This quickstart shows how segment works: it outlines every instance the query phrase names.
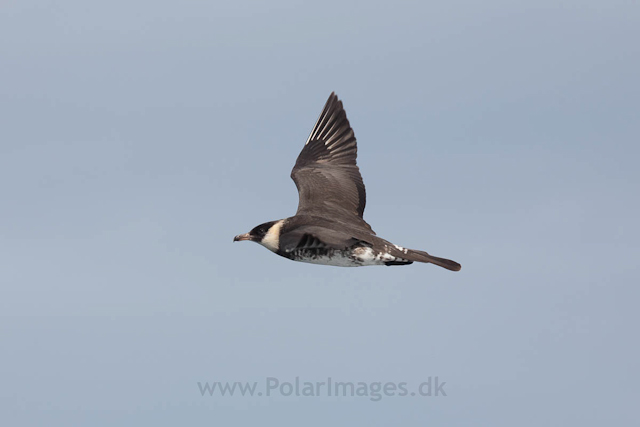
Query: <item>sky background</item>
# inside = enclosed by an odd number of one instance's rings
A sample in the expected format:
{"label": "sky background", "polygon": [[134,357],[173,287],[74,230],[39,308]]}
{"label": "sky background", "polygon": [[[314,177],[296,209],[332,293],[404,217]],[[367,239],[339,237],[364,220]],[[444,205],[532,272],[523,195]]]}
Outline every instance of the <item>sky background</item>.
{"label": "sky background", "polygon": [[[322,1],[111,1],[107,2],[4,0],[0,8],[0,424],[9,426],[336,425],[566,426],[639,425],[640,348],[638,342],[640,175],[640,7],[636,1],[466,1],[430,2]],[[369,197],[364,217],[382,238],[462,263],[459,274],[429,265],[348,269],[290,262],[252,243],[232,244],[232,237],[264,222],[294,215],[298,194],[288,174],[331,90],[340,95],[359,142],[359,161]],[[376,403],[364,397],[200,396],[198,381],[256,381],[263,390],[267,376],[293,382],[296,376],[302,381],[407,382],[410,390],[432,375],[445,382],[446,397],[384,397]]]}

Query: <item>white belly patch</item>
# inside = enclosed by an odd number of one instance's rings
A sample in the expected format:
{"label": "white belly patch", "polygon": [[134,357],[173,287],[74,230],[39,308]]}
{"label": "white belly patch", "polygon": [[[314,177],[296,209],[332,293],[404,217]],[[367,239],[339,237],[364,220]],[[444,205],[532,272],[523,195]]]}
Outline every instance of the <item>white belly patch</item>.
{"label": "white belly patch", "polygon": [[322,251],[314,250],[299,250],[295,252],[292,259],[296,261],[316,264],[347,267],[354,267],[378,265],[385,265],[386,262],[405,261],[386,253],[376,253],[371,247],[356,247],[356,248],[344,250],[326,250]]}

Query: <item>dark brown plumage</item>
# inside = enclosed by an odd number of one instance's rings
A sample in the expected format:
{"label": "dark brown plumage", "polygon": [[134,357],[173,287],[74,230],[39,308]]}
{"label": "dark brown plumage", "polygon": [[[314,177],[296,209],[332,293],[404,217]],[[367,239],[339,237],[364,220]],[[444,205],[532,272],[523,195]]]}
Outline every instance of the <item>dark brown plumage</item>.
{"label": "dark brown plumage", "polygon": [[291,174],[299,193],[299,205],[295,216],[281,220],[268,222],[255,227],[251,232],[236,236],[233,240],[249,240],[256,241],[279,255],[294,260],[321,264],[345,266],[383,265],[405,265],[414,262],[432,263],[454,271],[460,270],[460,265],[452,260],[435,257],[423,251],[402,248],[378,237],[363,217],[366,201],[365,187],[357,163],[357,142],[341,102],[333,92],[329,98],[296,162]]}

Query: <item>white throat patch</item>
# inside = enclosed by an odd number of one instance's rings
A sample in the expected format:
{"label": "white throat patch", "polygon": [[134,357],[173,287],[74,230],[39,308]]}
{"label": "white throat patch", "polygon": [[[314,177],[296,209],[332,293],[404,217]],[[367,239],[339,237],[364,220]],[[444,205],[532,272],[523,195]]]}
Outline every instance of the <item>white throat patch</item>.
{"label": "white throat patch", "polygon": [[277,221],[274,225],[272,225],[269,229],[263,238],[260,244],[275,253],[279,248],[279,240],[280,230],[282,227],[285,219]]}

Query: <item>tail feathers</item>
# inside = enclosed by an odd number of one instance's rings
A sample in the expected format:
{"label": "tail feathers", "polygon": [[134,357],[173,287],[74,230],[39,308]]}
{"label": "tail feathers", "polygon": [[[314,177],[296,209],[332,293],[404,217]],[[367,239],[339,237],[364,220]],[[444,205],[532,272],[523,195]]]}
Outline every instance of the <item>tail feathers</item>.
{"label": "tail feathers", "polygon": [[458,271],[461,269],[461,265],[454,261],[447,259],[436,257],[431,255],[424,251],[408,249],[407,252],[402,254],[401,257],[409,260],[426,263],[432,263],[434,264],[452,271]]}

